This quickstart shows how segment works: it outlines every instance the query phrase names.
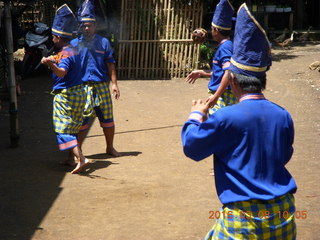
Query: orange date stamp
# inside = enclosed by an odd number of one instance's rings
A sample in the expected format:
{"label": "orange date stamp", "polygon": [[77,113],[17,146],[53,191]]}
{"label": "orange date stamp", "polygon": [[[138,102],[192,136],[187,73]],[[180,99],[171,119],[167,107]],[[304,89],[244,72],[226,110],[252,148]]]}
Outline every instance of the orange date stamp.
{"label": "orange date stamp", "polygon": [[213,210],[209,211],[209,219],[215,219],[224,218],[231,219],[235,218],[246,219],[257,218],[264,219],[268,219],[271,217],[276,217],[282,219],[288,219],[291,215],[292,217],[293,214],[296,219],[307,219],[308,215],[308,213],[306,210],[302,211],[298,211],[298,210],[293,213],[292,213],[288,211],[282,211],[272,212],[264,210],[259,211],[255,213],[251,211],[242,211],[238,212],[241,213],[234,216],[234,215],[233,211],[211,211]]}

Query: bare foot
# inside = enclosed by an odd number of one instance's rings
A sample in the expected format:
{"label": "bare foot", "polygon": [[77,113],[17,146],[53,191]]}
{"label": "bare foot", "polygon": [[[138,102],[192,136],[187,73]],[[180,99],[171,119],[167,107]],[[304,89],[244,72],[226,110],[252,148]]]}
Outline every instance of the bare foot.
{"label": "bare foot", "polygon": [[109,155],[111,155],[115,157],[120,157],[121,155],[121,153],[120,153],[113,148],[112,149],[108,150],[110,149],[105,150],[107,151],[105,152]]}
{"label": "bare foot", "polygon": [[77,165],[74,170],[71,171],[71,174],[76,174],[80,172],[81,172],[81,171],[84,167],[90,163],[90,161],[86,158],[85,157],[84,161],[79,161],[77,164]]}

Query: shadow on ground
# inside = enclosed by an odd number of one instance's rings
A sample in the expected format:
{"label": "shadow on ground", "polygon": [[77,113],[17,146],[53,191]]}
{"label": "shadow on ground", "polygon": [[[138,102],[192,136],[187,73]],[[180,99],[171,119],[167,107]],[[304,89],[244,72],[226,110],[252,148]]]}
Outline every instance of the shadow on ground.
{"label": "shadow on ground", "polygon": [[0,171],[0,239],[4,240],[25,239],[30,239],[40,224],[40,223],[61,191],[60,185],[68,169],[64,171],[57,167],[59,160],[65,156],[65,153],[58,151],[52,126],[51,114],[52,108],[52,97],[50,94],[51,86],[50,75],[41,73],[41,75],[26,79],[21,82],[22,93],[18,100],[18,110],[20,134],[19,146],[16,148],[10,148],[8,102],[3,102],[0,114],[0,160],[1,164]]}
{"label": "shadow on ground", "polygon": [[[66,175],[73,169],[70,167],[62,165],[58,163],[65,158],[67,154],[58,150],[52,125],[52,101],[53,97],[50,93],[52,86],[51,77],[49,73],[39,73],[39,75],[35,75],[30,78],[24,79],[21,83],[22,94],[18,99],[18,110],[20,139],[17,148],[10,148],[10,133],[9,116],[8,112],[9,106],[9,102],[2,102],[2,108],[0,112],[0,189],[0,240],[20,240],[31,239],[34,234],[37,230],[41,230],[40,226],[42,221],[59,195],[62,190],[61,183]],[[119,164],[104,160],[112,157],[105,154],[95,154],[87,157],[93,160],[93,163],[88,165],[81,175],[85,177],[94,178],[104,178],[93,174],[97,169],[106,168],[112,164]],[[138,156],[142,152],[134,151],[132,152],[121,152],[122,156]]]}
{"label": "shadow on ground", "polygon": [[52,108],[52,96],[49,94],[51,87],[50,77],[46,75],[32,78],[26,79],[21,83],[22,91],[22,95],[18,99],[18,110],[20,134],[19,146],[16,148],[9,148],[10,143],[9,126],[8,102],[3,102],[3,108],[0,113],[0,132],[1,136],[0,141],[0,157],[1,161],[0,176],[0,213],[0,239],[30,239],[51,206],[61,191],[60,184],[65,175],[65,172],[51,170],[57,163],[57,159],[62,157],[55,144],[55,139],[52,128],[51,114]]}

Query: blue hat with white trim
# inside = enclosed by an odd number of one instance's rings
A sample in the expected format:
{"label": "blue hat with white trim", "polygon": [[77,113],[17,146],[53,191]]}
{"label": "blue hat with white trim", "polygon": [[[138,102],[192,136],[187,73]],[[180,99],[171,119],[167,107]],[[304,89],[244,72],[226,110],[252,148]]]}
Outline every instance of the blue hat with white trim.
{"label": "blue hat with white trim", "polygon": [[75,16],[72,11],[68,6],[67,4],[64,4],[58,8],[55,15],[52,28],[52,34],[66,38],[72,38],[73,36],[73,31],[76,24],[76,20]]}
{"label": "blue hat with white trim", "polygon": [[248,9],[247,5],[244,2],[240,7],[237,14],[237,18],[235,27],[235,31],[233,43],[233,54],[230,60],[230,65],[229,70],[241,74],[248,76],[257,77],[265,77],[265,72],[268,71],[271,65],[271,46],[267,36],[264,30],[257,21],[252,15]]}
{"label": "blue hat with white trim", "polygon": [[94,22],[96,21],[95,14],[95,9],[94,0],[85,0],[82,4],[78,11],[78,22]]}
{"label": "blue hat with white trim", "polygon": [[234,9],[229,0],[219,0],[221,1],[217,4],[213,17],[212,22],[212,26],[218,28],[222,30],[231,30],[232,26],[232,18],[234,11]]}

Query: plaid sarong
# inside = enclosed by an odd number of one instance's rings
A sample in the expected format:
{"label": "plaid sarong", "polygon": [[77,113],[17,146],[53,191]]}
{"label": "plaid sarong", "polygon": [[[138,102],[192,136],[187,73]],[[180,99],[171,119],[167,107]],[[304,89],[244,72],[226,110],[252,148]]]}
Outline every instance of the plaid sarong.
{"label": "plaid sarong", "polygon": [[205,240],[227,239],[242,240],[252,239],[267,240],[292,240],[296,239],[296,228],[294,215],[295,211],[294,198],[292,194],[287,194],[272,200],[264,201],[258,200],[244,201],[228,204],[222,207],[220,217],[216,221],[216,222],[205,238]]}
{"label": "plaid sarong", "polygon": [[98,114],[106,120],[113,119],[113,114],[112,101],[108,82],[86,82],[85,85],[85,90],[87,94],[87,96],[85,108],[85,116],[88,117],[96,117],[97,115],[95,109],[97,106],[100,110]]}
{"label": "plaid sarong", "polygon": [[53,120],[54,130],[56,133],[60,133],[77,134],[81,127],[84,118],[83,113],[84,108],[86,101],[86,93],[84,87],[85,86],[81,84],[70,88],[64,89],[55,93],[53,91],[54,96],[53,103]]}
{"label": "plaid sarong", "polygon": [[[236,98],[233,94],[232,91],[227,89],[219,98],[217,102],[213,107],[209,109],[209,115],[211,115],[217,111],[217,110],[227,106],[229,106],[237,103],[237,99]],[[214,95],[215,91],[209,90],[208,92],[210,96],[213,95]]]}

